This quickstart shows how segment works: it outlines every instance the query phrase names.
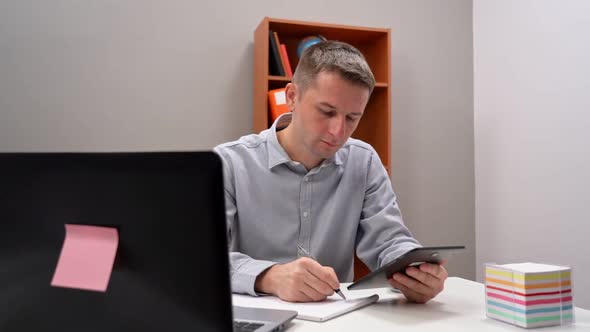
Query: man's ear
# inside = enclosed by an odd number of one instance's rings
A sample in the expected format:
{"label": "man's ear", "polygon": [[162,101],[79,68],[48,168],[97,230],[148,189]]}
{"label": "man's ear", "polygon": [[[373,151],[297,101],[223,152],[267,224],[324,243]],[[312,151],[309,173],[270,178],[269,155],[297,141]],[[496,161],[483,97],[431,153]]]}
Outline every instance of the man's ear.
{"label": "man's ear", "polygon": [[288,83],[285,88],[285,92],[287,105],[290,111],[293,112],[295,108],[295,103],[297,99],[298,95],[298,91],[296,85],[292,83]]}

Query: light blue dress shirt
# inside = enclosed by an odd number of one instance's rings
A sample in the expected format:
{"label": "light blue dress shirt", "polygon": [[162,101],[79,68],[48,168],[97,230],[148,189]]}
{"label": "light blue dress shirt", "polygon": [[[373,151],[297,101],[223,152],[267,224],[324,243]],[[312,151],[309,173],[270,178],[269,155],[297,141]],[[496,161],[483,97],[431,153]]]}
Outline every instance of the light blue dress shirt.
{"label": "light blue dress shirt", "polygon": [[402,218],[389,177],[377,153],[370,145],[359,140],[350,138],[332,158],[324,160],[319,166],[308,171],[303,164],[291,160],[277,140],[276,129],[285,127],[291,122],[291,114],[287,113],[277,119],[272,127],[257,134],[243,136],[239,140],[219,145],[213,149],[220,155],[223,162],[232,288],[233,292],[256,295],[254,284],[259,274],[276,263],[287,263],[305,255],[297,250],[298,244],[313,255],[322,265],[333,267],[341,283],[353,280],[353,255],[355,251],[359,258],[372,270],[377,268],[420,245],[403,223]]}

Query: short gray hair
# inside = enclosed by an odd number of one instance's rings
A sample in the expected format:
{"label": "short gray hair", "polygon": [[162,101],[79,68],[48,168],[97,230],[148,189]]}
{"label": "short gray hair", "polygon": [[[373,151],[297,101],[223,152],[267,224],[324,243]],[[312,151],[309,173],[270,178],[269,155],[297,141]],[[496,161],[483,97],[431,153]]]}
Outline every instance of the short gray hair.
{"label": "short gray hair", "polygon": [[309,47],[303,52],[294,74],[292,80],[298,87],[302,93],[313,84],[318,74],[322,72],[334,72],[340,74],[340,76],[351,83],[365,87],[372,93],[375,83],[375,78],[366,60],[360,51],[351,45],[340,41],[323,41]]}

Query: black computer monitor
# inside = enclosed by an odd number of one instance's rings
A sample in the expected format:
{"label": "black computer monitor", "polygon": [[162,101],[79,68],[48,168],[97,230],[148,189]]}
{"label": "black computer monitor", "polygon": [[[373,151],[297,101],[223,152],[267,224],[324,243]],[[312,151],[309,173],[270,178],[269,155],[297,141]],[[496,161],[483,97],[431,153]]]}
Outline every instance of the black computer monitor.
{"label": "black computer monitor", "polygon": [[[225,222],[222,170],[220,159],[212,152],[156,152],[148,153],[0,153],[0,331],[232,331],[231,298]],[[119,234],[119,245],[112,274],[106,293],[56,287],[50,285],[64,241],[65,223],[117,227]]]}

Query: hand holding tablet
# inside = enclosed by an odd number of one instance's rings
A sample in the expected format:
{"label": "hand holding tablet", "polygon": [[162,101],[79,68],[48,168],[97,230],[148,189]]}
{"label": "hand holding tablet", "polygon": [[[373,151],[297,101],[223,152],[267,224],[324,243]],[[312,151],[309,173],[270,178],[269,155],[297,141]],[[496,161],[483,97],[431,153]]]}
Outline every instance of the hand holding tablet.
{"label": "hand holding tablet", "polygon": [[422,247],[411,250],[353,283],[346,288],[349,290],[354,290],[374,288],[390,287],[388,280],[394,273],[401,272],[403,273],[408,266],[417,266],[423,263],[434,263],[439,264],[448,259],[455,254],[464,251],[465,246],[446,246],[444,247]]}

